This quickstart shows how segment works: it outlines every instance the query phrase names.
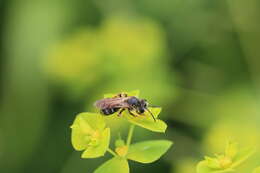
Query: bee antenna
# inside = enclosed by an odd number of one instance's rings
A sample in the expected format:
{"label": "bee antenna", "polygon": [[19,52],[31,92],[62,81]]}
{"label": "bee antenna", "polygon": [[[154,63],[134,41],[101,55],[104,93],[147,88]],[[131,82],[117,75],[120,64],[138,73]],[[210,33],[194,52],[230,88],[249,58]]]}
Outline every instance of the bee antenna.
{"label": "bee antenna", "polygon": [[146,109],[150,114],[156,123],[156,120],[152,112],[147,108]]}
{"label": "bee antenna", "polygon": [[160,108],[160,106],[150,105],[149,106],[149,107],[156,108]]}

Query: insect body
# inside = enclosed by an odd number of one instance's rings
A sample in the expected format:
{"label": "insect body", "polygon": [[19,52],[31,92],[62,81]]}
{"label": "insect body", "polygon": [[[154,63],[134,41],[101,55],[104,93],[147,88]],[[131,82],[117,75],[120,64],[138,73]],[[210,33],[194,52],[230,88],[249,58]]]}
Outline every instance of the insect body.
{"label": "insect body", "polygon": [[[100,109],[101,114],[106,115],[110,115],[116,112],[118,112],[118,116],[121,116],[122,112],[126,110],[130,113],[129,114],[136,117],[136,116],[141,115],[146,111],[148,111],[155,121],[156,121],[152,113],[148,108],[148,104],[146,100],[144,99],[138,99],[137,97],[133,96],[127,96],[127,94],[122,94],[122,93],[112,98],[106,98],[99,100],[95,102],[95,106]],[[139,115],[137,115],[132,111],[134,111]]]}

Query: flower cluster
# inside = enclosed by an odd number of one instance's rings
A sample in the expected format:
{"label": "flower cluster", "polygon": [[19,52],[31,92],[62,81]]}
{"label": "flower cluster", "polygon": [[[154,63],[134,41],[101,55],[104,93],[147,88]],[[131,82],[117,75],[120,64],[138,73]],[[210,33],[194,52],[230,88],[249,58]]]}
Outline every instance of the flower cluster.
{"label": "flower cluster", "polygon": [[93,113],[82,113],[78,115],[77,116],[72,126],[71,125],[72,131],[72,144],[75,149],[79,151],[84,150],[85,150],[82,155],[82,158],[94,158],[99,157],[104,155],[109,145],[110,137],[110,130],[109,128],[105,128],[105,123],[103,119],[99,114]]}
{"label": "flower cluster", "polygon": [[228,142],[227,146],[226,146],[224,154],[216,154],[215,157],[205,157],[205,160],[200,162],[197,167],[197,173],[218,173],[233,172],[236,167],[246,160],[254,153],[254,149],[252,148],[240,149],[239,151],[238,148],[237,143],[233,142]]}

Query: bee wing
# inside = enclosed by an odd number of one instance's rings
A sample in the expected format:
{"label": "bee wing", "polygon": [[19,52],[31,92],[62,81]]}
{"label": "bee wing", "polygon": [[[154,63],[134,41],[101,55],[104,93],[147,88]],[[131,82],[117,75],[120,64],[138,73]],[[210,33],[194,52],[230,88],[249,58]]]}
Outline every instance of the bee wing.
{"label": "bee wing", "polygon": [[128,104],[125,102],[126,98],[127,97],[122,98],[116,97],[118,98],[107,98],[96,101],[94,104],[97,108],[103,109],[110,108],[115,108],[128,107]]}

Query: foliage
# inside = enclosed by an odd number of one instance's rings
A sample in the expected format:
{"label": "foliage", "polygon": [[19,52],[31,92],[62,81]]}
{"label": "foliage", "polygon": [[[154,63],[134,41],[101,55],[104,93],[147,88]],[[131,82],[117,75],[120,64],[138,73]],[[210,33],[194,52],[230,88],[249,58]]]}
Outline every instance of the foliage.
{"label": "foliage", "polygon": [[[103,116],[97,113],[81,113],[77,115],[72,126],[72,133],[71,138],[73,147],[77,150],[85,150],[82,155],[82,158],[94,158],[104,156],[105,152],[108,151],[113,155],[113,158],[109,160],[96,169],[95,173],[102,173],[117,172],[128,173],[129,171],[128,160],[130,160],[142,163],[151,163],[159,159],[162,155],[166,153],[173,143],[168,140],[153,140],[140,142],[132,144],[131,143],[134,127],[136,125],[155,132],[165,132],[167,125],[163,121],[158,119],[158,115],[161,111],[161,108],[149,108],[156,118],[156,122],[152,119],[150,114],[145,113],[144,115],[140,115],[141,118],[135,117],[129,118],[132,116],[128,113],[124,113],[122,117],[117,118],[125,118],[128,122],[133,124],[130,127],[129,133],[126,142],[120,138],[115,141],[115,151],[113,151],[109,148],[110,138],[110,129],[105,127],[105,121]],[[139,97],[139,91],[133,91],[131,92],[123,92],[131,96]],[[113,97],[116,95],[114,94],[105,94],[103,98]]]}

